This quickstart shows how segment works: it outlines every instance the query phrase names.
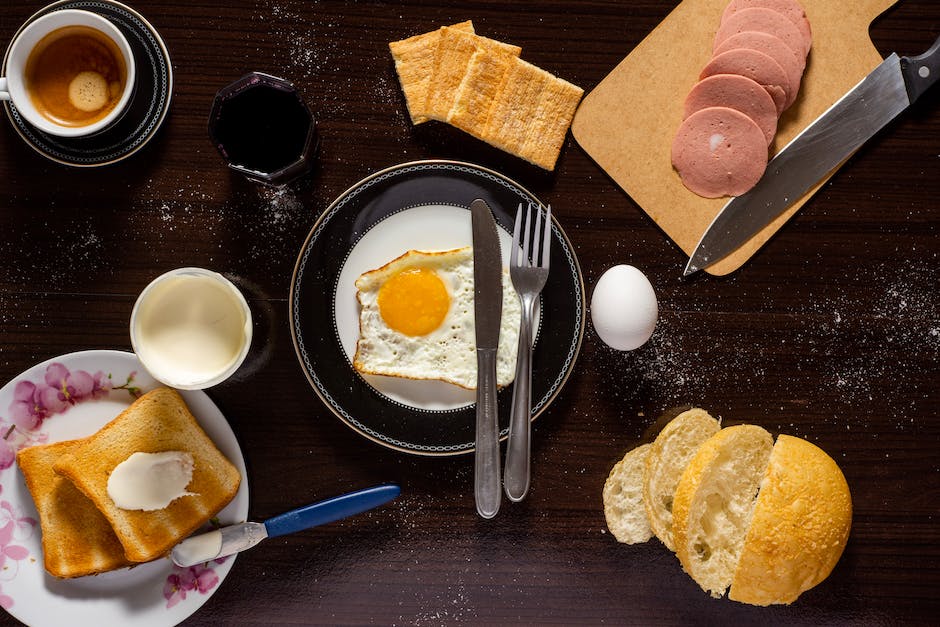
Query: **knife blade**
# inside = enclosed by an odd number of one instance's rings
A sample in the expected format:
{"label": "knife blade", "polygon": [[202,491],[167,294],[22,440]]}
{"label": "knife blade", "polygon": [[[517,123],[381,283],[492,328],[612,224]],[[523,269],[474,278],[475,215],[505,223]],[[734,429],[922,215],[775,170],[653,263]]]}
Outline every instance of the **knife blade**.
{"label": "knife blade", "polygon": [[499,510],[501,497],[498,425],[496,394],[496,359],[502,311],[502,259],[496,223],[490,208],[483,199],[475,199],[470,205],[472,225],[474,284],[474,319],[476,342],[477,367],[476,426],[474,490],[477,510],[482,518],[493,518]]}
{"label": "knife blade", "polygon": [[263,522],[247,522],[228,526],[188,538],[172,549],[171,560],[180,567],[187,567],[228,556],[251,548],[266,538],[286,535],[355,515],[392,501],[400,494],[400,486],[393,484],[386,484],[360,490],[314,503],[270,518]]}
{"label": "knife blade", "polygon": [[893,53],[784,147],[768,164],[765,172],[754,188],[742,195],[731,199],[715,217],[700,239],[682,275],[688,276],[717,262],[736,250],[776,218],[903,111],[940,78],[940,36],[930,49],[919,57],[900,57]]}

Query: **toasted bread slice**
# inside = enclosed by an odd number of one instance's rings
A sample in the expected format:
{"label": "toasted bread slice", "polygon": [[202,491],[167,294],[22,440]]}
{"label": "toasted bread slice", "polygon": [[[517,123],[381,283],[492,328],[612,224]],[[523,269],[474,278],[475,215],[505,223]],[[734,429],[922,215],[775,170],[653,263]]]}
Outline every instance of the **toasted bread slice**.
{"label": "toasted bread slice", "polygon": [[644,444],[629,451],[612,469],[603,489],[604,512],[608,528],[619,542],[630,544],[640,543],[648,541],[653,536],[643,504],[643,479],[647,457],[651,448],[651,444]]}
{"label": "toasted bread slice", "polygon": [[[159,388],[144,395],[99,431],[54,464],[55,471],[66,477],[91,500],[109,521],[123,547],[127,559],[136,562],[149,561],[164,555],[176,544],[200,527],[221,510],[235,496],[241,480],[238,470],[227,460],[201,428],[177,391],[167,388]],[[191,454],[194,461],[192,479],[186,488],[191,494],[177,498],[164,508],[152,511],[128,510],[118,508],[108,494],[107,483],[113,470],[135,452],[156,453],[167,451],[179,451]]]}
{"label": "toasted bread slice", "polygon": [[[426,103],[428,86],[434,68],[441,31],[438,29],[433,31],[390,43],[389,47],[394,61],[397,75],[406,100],[406,104],[412,124],[419,124],[428,120],[424,107]],[[472,33],[474,32],[472,22],[468,20],[451,26],[451,28]]]}
{"label": "toasted bread slice", "polygon": [[441,121],[446,121],[474,53],[479,49],[489,49],[513,56],[518,56],[521,51],[520,47],[491,39],[450,27],[442,27],[435,59],[434,69],[428,84],[427,99],[424,110],[429,118]]}
{"label": "toasted bread slice", "polygon": [[125,557],[123,548],[108,521],[88,498],[69,481],[54,472],[53,465],[57,460],[83,444],[84,440],[72,440],[29,447],[18,451],[16,458],[39,515],[44,565],[49,574],[62,578],[71,578],[100,573],[132,565]]}
{"label": "toasted bread slice", "polygon": [[845,478],[835,461],[818,447],[800,438],[780,434],[771,454],[729,592],[729,599],[759,605],[791,603],[803,592],[823,581],[832,572],[846,545],[850,531],[852,515],[851,495]]}
{"label": "toasted bread slice", "polygon": [[675,492],[673,508],[673,532],[676,553],[685,571],[706,591],[714,597],[721,597],[732,582],[755,506],[757,494],[768,464],[773,446],[773,438],[765,429],[754,425],[737,425],[723,429],[703,443],[684,471]]}
{"label": "toasted bread slice", "polygon": [[648,457],[643,483],[643,498],[646,511],[653,533],[671,550],[675,550],[673,539],[673,502],[674,494],[680,478],[688,463],[694,456],[702,443],[719,431],[720,423],[703,409],[693,408],[678,415],[665,426],[654,441]]}

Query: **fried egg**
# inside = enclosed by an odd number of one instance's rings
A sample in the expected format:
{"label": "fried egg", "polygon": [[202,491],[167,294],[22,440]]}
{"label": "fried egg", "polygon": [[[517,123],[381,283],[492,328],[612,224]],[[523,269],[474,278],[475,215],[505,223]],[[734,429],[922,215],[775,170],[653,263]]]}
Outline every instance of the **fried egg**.
{"label": "fried egg", "polygon": [[[472,246],[442,252],[409,251],[381,267],[364,273],[355,282],[360,309],[360,333],[353,362],[354,368],[363,373],[415,379],[441,380],[469,389],[476,389],[477,362],[475,341],[473,255]],[[508,275],[504,270],[502,313],[497,358],[497,386],[507,386],[514,379],[521,306]]]}

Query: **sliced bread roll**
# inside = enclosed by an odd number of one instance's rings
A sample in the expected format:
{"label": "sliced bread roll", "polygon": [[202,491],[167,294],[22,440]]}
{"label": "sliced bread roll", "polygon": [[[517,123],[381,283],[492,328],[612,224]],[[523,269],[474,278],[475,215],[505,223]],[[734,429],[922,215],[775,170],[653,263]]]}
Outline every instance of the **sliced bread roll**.
{"label": "sliced bread roll", "polygon": [[603,491],[604,512],[608,528],[619,542],[630,544],[646,542],[653,536],[643,505],[643,479],[647,458],[651,448],[651,444],[644,444],[629,451],[612,469],[605,483]]}
{"label": "sliced bread roll", "polygon": [[723,429],[703,443],[684,471],[676,489],[673,507],[673,529],[676,553],[684,569],[700,586],[714,597],[721,597],[732,583],[750,523],[759,486],[766,470],[773,446],[772,435],[765,430],[755,425],[738,425]]}
{"label": "sliced bread roll", "polygon": [[803,592],[813,587],[828,577],[838,561],[848,540],[852,516],[851,496],[845,478],[835,461],[818,447],[800,438],[780,434],[771,454],[728,597],[736,601],[759,605],[791,603]]}
{"label": "sliced bread roll", "polygon": [[673,500],[675,491],[684,470],[702,443],[719,431],[720,423],[703,409],[694,408],[680,414],[665,426],[652,444],[647,459],[643,480],[643,501],[652,532],[671,550],[675,550],[673,539]]}

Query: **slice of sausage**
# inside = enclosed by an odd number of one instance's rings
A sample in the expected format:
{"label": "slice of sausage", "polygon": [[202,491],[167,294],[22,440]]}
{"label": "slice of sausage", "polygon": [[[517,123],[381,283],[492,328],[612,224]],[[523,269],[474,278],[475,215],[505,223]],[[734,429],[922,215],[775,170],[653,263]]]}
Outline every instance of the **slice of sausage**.
{"label": "slice of sausage", "polygon": [[684,119],[698,111],[710,107],[727,107],[741,112],[755,122],[764,134],[768,147],[773,140],[776,131],[777,121],[776,108],[772,98],[761,85],[749,78],[734,74],[718,74],[706,78],[695,85],[685,100],[684,109]]}
{"label": "slice of sausage", "polygon": [[720,24],[714,40],[713,50],[719,46],[728,38],[741,32],[750,31],[757,31],[769,33],[780,38],[799,55],[804,59],[808,53],[811,42],[807,42],[799,30],[787,17],[773,10],[765,8],[747,8],[735,12]]}
{"label": "slice of sausage", "polygon": [[785,71],[773,58],[761,52],[745,48],[728,50],[712,58],[699,75],[699,80],[718,74],[736,74],[747,77],[761,85],[767,91],[774,101],[778,115],[783,111],[790,97],[789,91],[789,80]]}
{"label": "slice of sausage", "polygon": [[785,71],[789,84],[787,101],[785,107],[791,106],[796,99],[799,89],[805,64],[803,57],[797,54],[778,37],[760,31],[745,31],[732,36],[722,42],[715,51],[716,55],[734,49],[745,48],[759,51],[773,58]]}
{"label": "slice of sausage", "polygon": [[806,51],[810,49],[812,42],[812,33],[811,26],[804,9],[797,0],[731,0],[724,10],[722,17],[722,22],[736,12],[748,8],[767,8],[778,12],[785,16],[797,27],[804,39]]}
{"label": "slice of sausage", "polygon": [[677,132],[672,145],[672,164],[686,187],[697,195],[713,198],[729,195],[740,195],[752,188],[762,176],[767,164],[768,150],[764,134],[754,121],[739,111],[725,107],[710,107],[695,112],[683,121]]}

